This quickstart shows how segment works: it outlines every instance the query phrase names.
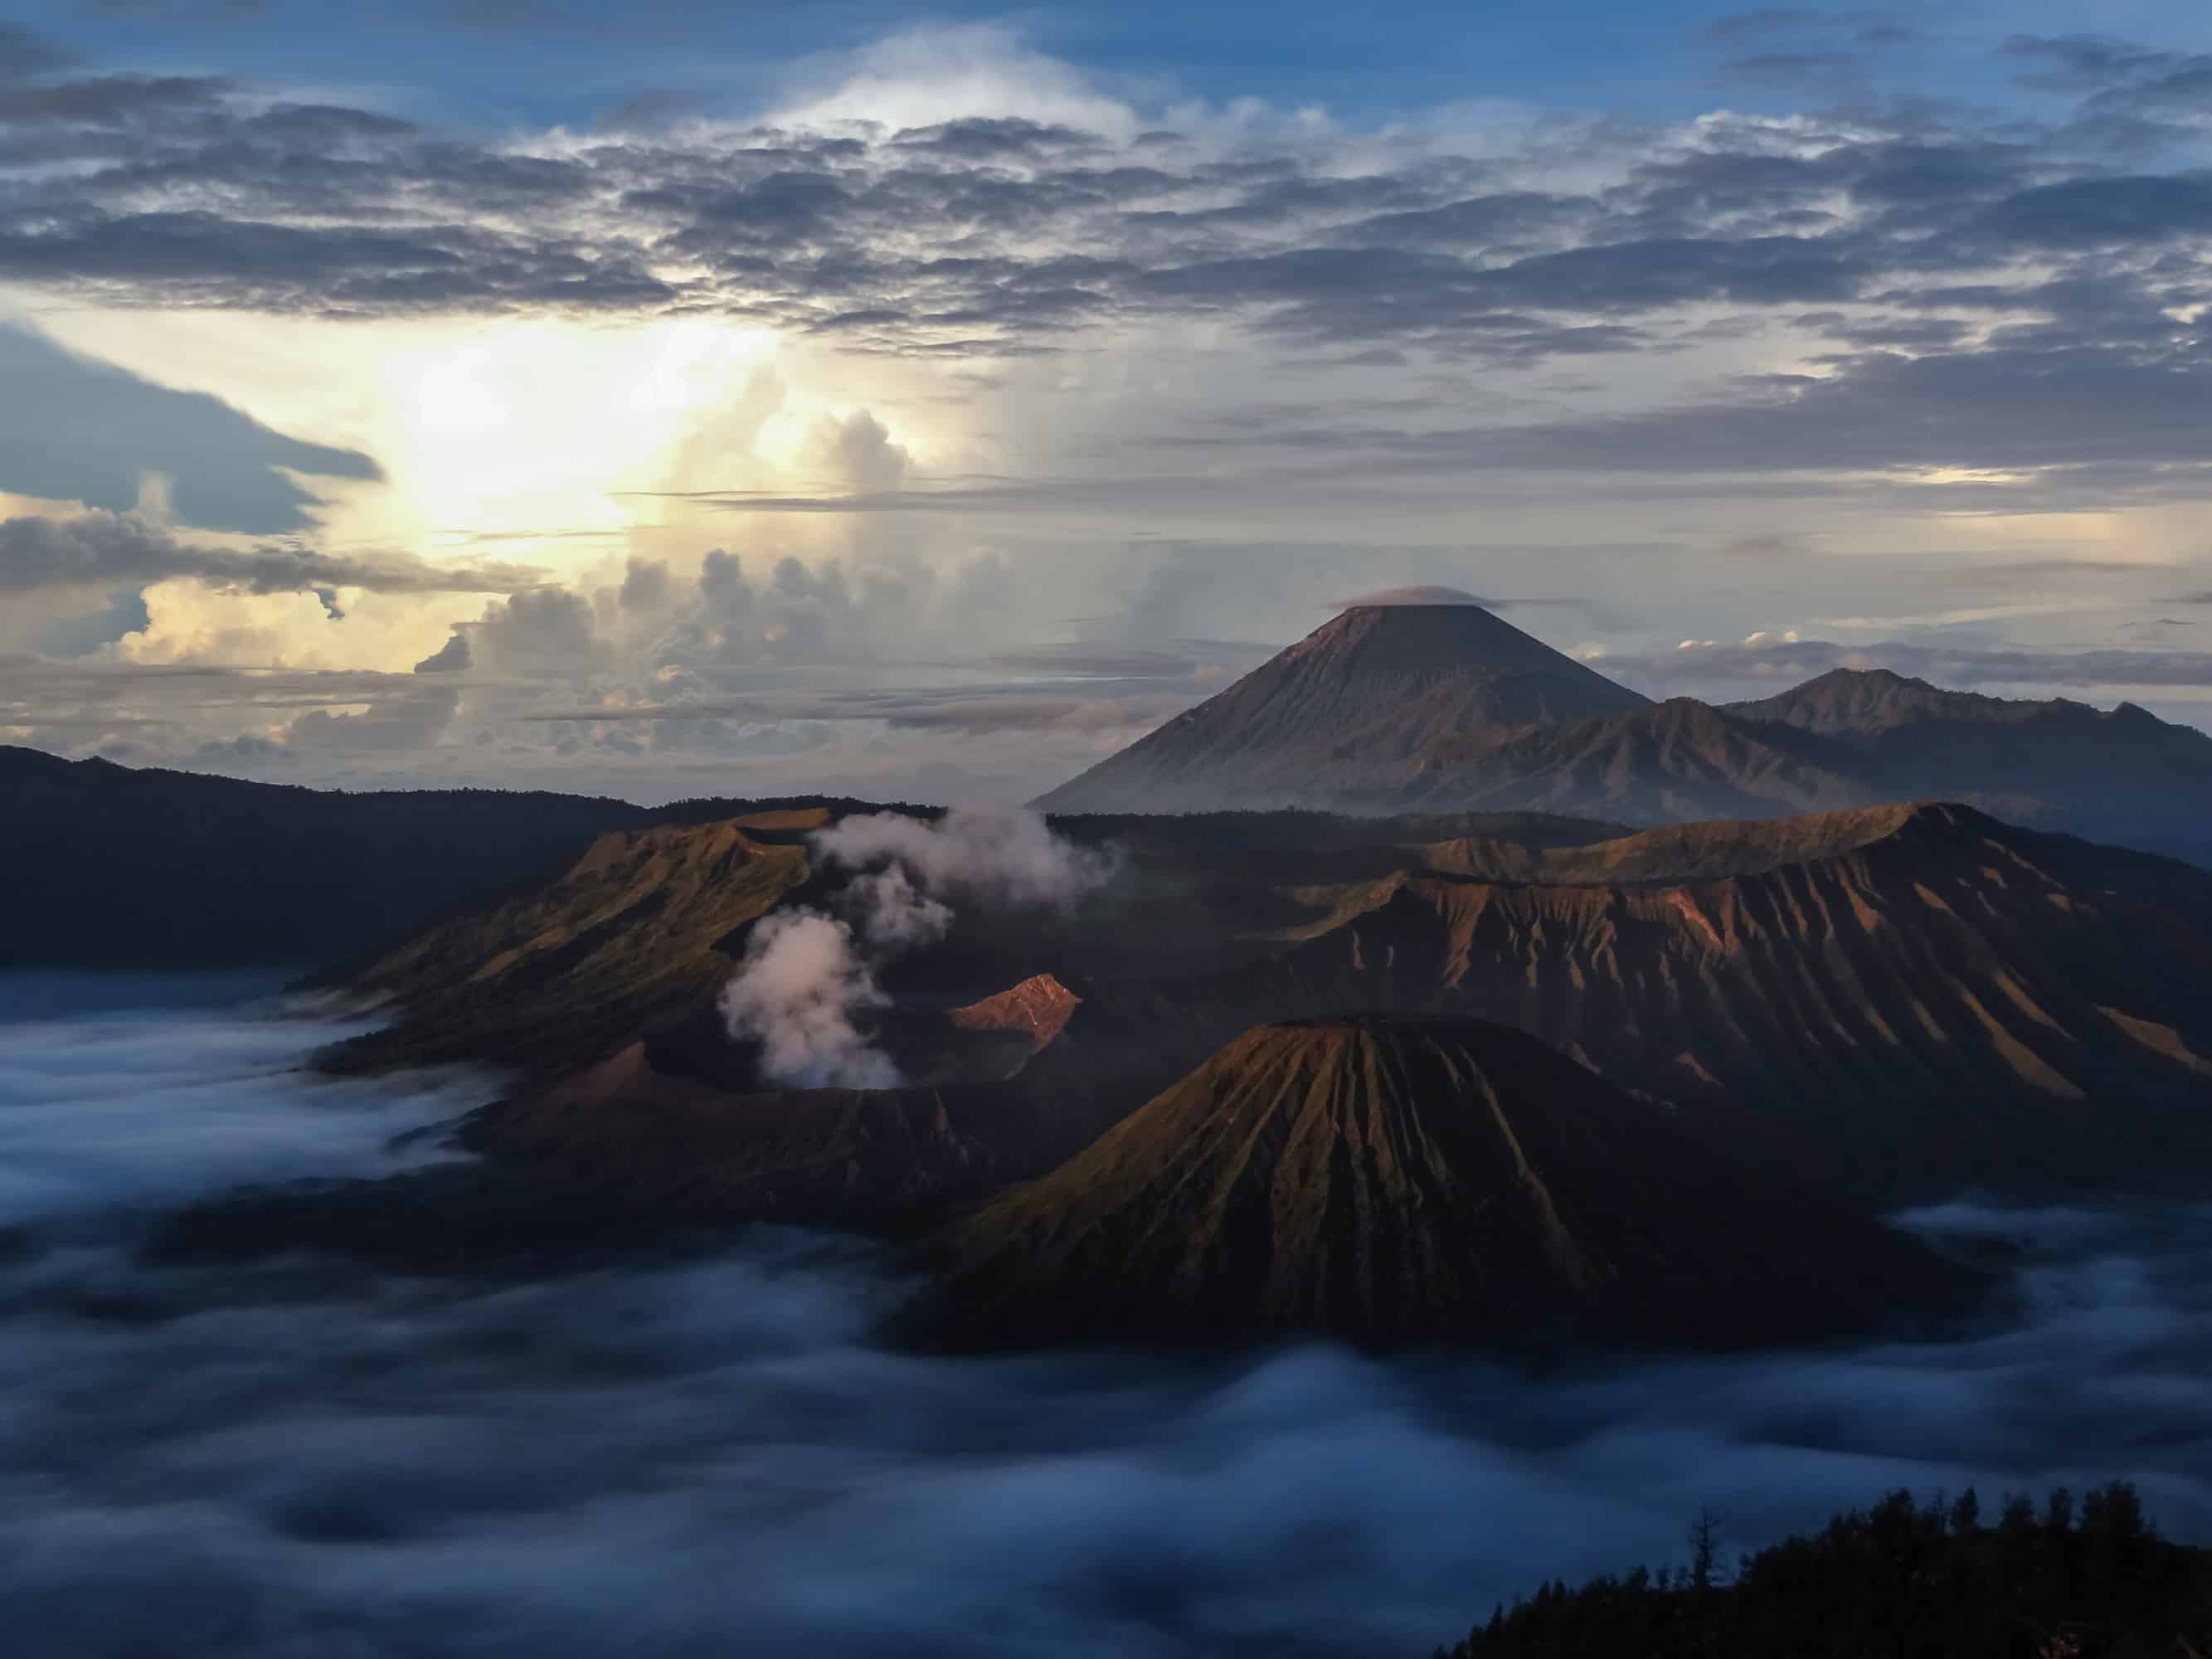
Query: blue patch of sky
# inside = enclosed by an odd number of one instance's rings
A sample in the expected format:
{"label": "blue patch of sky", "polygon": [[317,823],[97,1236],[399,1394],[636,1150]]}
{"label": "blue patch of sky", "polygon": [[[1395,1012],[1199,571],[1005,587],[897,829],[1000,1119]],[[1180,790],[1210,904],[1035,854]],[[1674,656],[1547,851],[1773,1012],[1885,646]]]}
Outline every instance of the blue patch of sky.
{"label": "blue patch of sky", "polygon": [[2011,33],[2096,32],[2179,48],[2212,47],[2212,12],[2173,0],[1984,0],[1833,9],[1761,7],[1765,25],[1724,25],[1753,9],[1737,3],[1653,4],[1645,0],[1477,0],[1477,3],[1321,4],[1307,0],[1121,0],[1121,4],[1012,9],[977,0],[945,0],[925,9],[876,0],[635,1],[617,6],[569,0],[403,0],[363,7],[251,0],[33,0],[15,14],[97,67],[229,74],[263,86],[392,110],[441,127],[584,126],[635,99],[674,94],[714,113],[746,113],[788,96],[794,85],[833,78],[836,57],[901,30],[931,24],[996,22],[1137,99],[1258,97],[1286,106],[1320,105],[1352,122],[1475,99],[1658,119],[1716,107],[1788,110],[1856,91],[1851,73],[1729,72],[1729,61],[1848,51],[1868,57],[1881,82],[1999,104],[2028,98],[1997,47]]}

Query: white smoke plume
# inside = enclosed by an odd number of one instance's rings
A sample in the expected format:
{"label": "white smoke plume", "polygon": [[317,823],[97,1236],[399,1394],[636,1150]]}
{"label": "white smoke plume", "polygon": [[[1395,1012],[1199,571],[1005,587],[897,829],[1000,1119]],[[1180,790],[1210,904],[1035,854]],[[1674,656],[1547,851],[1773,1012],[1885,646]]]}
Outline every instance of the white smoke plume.
{"label": "white smoke plume", "polygon": [[887,1001],[856,949],[853,931],[845,922],[814,910],[795,909],[769,915],[753,930],[744,963],[721,994],[720,1006],[732,1033],[757,1038],[763,1045],[762,1069],[772,1079],[801,1087],[889,1088],[900,1082],[899,1072],[889,1056],[876,1049],[854,1021],[856,1012]]}
{"label": "white smoke plume", "polygon": [[840,907],[852,917],[870,945],[891,955],[936,942],[948,933],[955,915],[950,907],[922,892],[902,866],[896,865],[854,877],[840,895]]}
{"label": "white smoke plume", "polygon": [[719,1003],[732,1036],[760,1042],[763,1073],[773,1081],[801,1087],[888,1088],[902,1081],[896,1064],[864,1030],[862,1016],[888,1001],[874,977],[877,969],[896,957],[944,939],[957,914],[940,895],[954,895],[987,904],[1067,908],[1111,878],[1118,865],[1112,854],[1083,848],[1058,836],[1035,813],[953,811],[933,822],[886,812],[849,817],[811,838],[822,862],[854,872],[831,901],[845,919],[805,908],[771,914],[756,927],[738,972],[725,989]]}
{"label": "white smoke plume", "polygon": [[856,869],[884,865],[902,866],[930,889],[1000,902],[1066,908],[1111,878],[1116,862],[1109,854],[1079,846],[1054,833],[1038,813],[954,811],[933,822],[889,813],[851,816],[811,837],[815,848],[826,860]]}

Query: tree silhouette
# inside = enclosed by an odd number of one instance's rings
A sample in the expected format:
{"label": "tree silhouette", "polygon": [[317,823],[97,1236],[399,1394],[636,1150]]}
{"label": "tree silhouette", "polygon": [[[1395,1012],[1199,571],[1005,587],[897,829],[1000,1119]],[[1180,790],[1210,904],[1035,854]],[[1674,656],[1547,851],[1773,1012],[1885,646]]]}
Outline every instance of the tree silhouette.
{"label": "tree silhouette", "polygon": [[2204,1659],[2212,1654],[2212,1552],[2175,1545],[2158,1537],[2133,1486],[2119,1481],[2074,1498],[2062,1489],[2039,1505],[2023,1495],[2005,1498],[1996,1527],[1984,1525],[1976,1492],[1917,1502],[1909,1492],[1891,1492],[1869,1509],[1838,1515],[1816,1535],[1791,1537],[1749,1556],[1726,1583],[1717,1565],[1725,1516],[1703,1509],[1686,1530],[1688,1565],[1598,1578],[1572,1591],[1555,1583],[1500,1611],[1444,1654],[1446,1659],[1859,1659],[1875,1654],[1948,1659]]}
{"label": "tree silhouette", "polygon": [[1720,1535],[1726,1516],[1707,1507],[1701,1509],[1686,1530],[1686,1537],[1691,1551],[1690,1582],[1692,1590],[1701,1594],[1716,1587],[1716,1564]]}

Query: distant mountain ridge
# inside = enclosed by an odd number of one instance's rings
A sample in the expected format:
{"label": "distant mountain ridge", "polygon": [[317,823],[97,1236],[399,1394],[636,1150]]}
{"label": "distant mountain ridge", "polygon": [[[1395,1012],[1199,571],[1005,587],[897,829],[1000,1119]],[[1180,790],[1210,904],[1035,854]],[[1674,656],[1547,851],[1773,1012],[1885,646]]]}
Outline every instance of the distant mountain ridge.
{"label": "distant mountain ridge", "polygon": [[1306,808],[1371,813],[1537,811],[1649,823],[1782,815],[1918,799],[1960,800],[2020,823],[2203,860],[2212,857],[2212,737],[2126,703],[2108,712],[2063,699],[2025,702],[1946,690],[1884,670],[1838,669],[1771,698],[1716,706],[1684,697],[1653,703],[1472,605],[1408,605],[1352,608],[1231,687],[1036,801],[1051,813],[1198,812],[1234,808]]}
{"label": "distant mountain ridge", "polygon": [[[650,808],[610,798],[484,789],[355,791],[313,788],[59,756],[0,744],[0,966],[172,969],[327,967],[356,957],[454,908],[538,884],[605,833],[728,819],[781,801],[695,800]],[[857,805],[812,796],[810,805]]]}

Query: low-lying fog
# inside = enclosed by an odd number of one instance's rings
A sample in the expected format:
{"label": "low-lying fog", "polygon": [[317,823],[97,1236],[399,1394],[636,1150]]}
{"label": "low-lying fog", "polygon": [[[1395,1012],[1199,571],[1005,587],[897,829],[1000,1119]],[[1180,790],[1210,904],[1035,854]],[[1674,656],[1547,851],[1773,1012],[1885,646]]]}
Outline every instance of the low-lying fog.
{"label": "low-lying fog", "polygon": [[1540,1578],[1680,1560],[1684,1523],[1704,1504],[1726,1512],[1730,1549],[1747,1547],[1894,1487],[2001,1490],[2131,1476],[2170,1534],[2212,1539],[2212,1212],[1924,1212],[1921,1224],[2032,1231],[2026,1324],[1964,1344],[1619,1365],[1534,1382],[1485,1364],[1379,1364],[1311,1346],[1231,1364],[1166,1364],[1096,1353],[994,1363],[900,1357],[869,1343],[870,1313],[892,1291],[861,1248],[787,1233],[706,1260],[493,1289],[374,1278],[329,1262],[155,1271],[133,1261],[133,1241],[161,1208],[240,1181],[372,1171],[436,1152],[393,1138],[452,1116],[483,1094],[467,1078],[315,1085],[289,1068],[334,1030],[222,1006],[254,988],[0,981],[0,1595],[15,1654],[580,1656],[1422,1654]]}

